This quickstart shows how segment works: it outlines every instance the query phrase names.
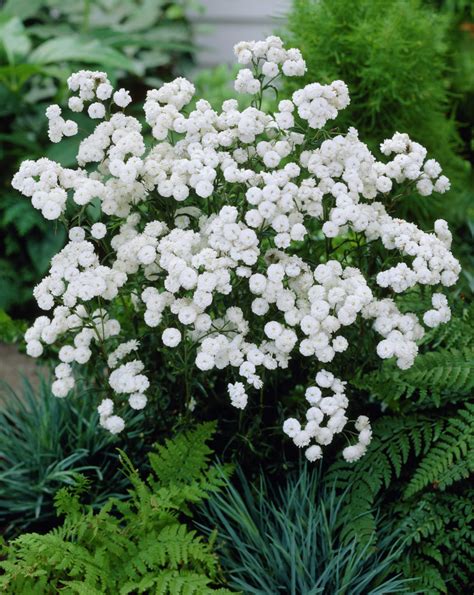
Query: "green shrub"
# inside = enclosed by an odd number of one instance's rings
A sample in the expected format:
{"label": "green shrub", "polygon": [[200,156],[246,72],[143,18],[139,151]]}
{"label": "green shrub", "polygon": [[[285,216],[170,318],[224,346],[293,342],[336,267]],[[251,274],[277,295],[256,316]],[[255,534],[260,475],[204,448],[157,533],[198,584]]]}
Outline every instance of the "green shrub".
{"label": "green shrub", "polygon": [[[459,224],[464,222],[466,208],[473,196],[469,189],[469,164],[456,154],[463,146],[452,114],[454,102],[449,90],[449,71],[453,49],[450,45],[450,17],[417,0],[356,0],[352,1],[310,0],[294,0],[284,35],[290,43],[301,49],[308,66],[305,82],[317,81],[327,83],[335,79],[345,80],[351,94],[351,104],[338,116],[338,125],[343,131],[349,125],[355,126],[371,148],[375,151],[381,139],[390,137],[395,131],[404,132],[427,148],[430,154],[441,162],[446,175],[451,178],[453,188],[445,198],[426,201],[414,198],[403,202],[399,208],[404,208],[420,222],[427,223],[433,214]],[[400,211],[402,217],[406,217],[407,212]]]}
{"label": "green shrub", "polygon": [[75,484],[80,473],[92,480],[88,494],[89,502],[95,506],[102,504],[108,496],[123,493],[129,483],[118,467],[118,456],[115,451],[116,447],[129,445],[135,453],[140,442],[140,434],[136,428],[142,421],[142,414],[130,419],[130,426],[126,435],[120,438],[102,432],[99,427],[97,415],[87,415],[87,393],[79,389],[67,399],[61,401],[52,395],[48,381],[42,378],[37,389],[25,378],[22,391],[17,393],[7,386],[3,392],[4,401],[0,415],[0,521],[6,534],[17,534],[20,530],[45,529],[55,522],[53,500],[55,492],[61,487]]}
{"label": "green shrub", "polygon": [[212,541],[208,543],[187,527],[187,519],[192,515],[188,506],[197,504],[217,490],[223,483],[222,472],[209,464],[211,450],[206,444],[214,432],[214,424],[206,424],[157,448],[150,454],[151,474],[146,481],[142,479],[125,454],[121,453],[123,469],[132,486],[126,500],[109,499],[98,513],[80,503],[79,494],[86,485],[80,483],[78,488],[62,488],[55,498],[58,514],[64,515],[64,522],[60,527],[44,535],[33,533],[20,536],[3,549],[6,559],[0,565],[4,573],[0,578],[0,587],[11,594],[40,593],[118,594],[137,593],[181,595],[203,595],[209,593],[231,593],[225,589],[212,588],[219,582],[219,569],[217,559],[212,550]]}
{"label": "green shrub", "polygon": [[256,485],[250,484],[243,472],[239,472],[239,485],[235,486],[228,482],[224,492],[212,496],[204,510],[207,532],[217,529],[217,544],[222,564],[227,573],[229,585],[248,594],[264,594],[315,595],[319,593],[337,594],[348,593],[362,595],[407,592],[414,593],[410,581],[396,577],[395,564],[402,552],[402,544],[393,533],[386,531],[375,550],[370,542],[361,550],[357,548],[356,542],[341,544],[341,530],[354,519],[342,515],[345,496],[338,497],[334,489],[323,484],[318,469],[306,464],[297,473],[289,474],[282,487],[273,487],[273,481],[260,474]]}

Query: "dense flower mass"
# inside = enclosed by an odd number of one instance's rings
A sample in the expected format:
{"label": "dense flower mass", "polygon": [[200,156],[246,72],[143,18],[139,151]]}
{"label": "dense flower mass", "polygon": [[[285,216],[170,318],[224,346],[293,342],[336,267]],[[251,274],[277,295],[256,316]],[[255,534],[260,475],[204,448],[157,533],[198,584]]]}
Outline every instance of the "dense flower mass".
{"label": "dense flower mass", "polygon": [[[93,132],[79,144],[76,169],[68,169],[46,158],[23,162],[12,183],[47,219],[69,221],[69,243],[52,260],[50,272],[33,291],[39,306],[52,314],[39,317],[26,334],[28,354],[38,358],[48,344],[60,347],[53,393],[64,398],[74,385],[74,368],[92,359],[102,363],[107,384],[98,409],[102,426],[115,434],[124,428],[124,419],[115,413],[126,399],[132,409],[144,408],[152,379],[147,359],[154,355],[141,352],[140,335],[130,330],[144,324],[166,350],[187,350],[199,371],[227,370],[229,399],[236,408],[245,409],[254,389],[262,389],[264,374],[286,367],[296,355],[313,361],[316,385],[306,388],[308,407],[304,426],[294,418],[286,419],[283,430],[312,462],[322,456],[322,449],[348,424],[345,384],[326,369],[329,363],[349,346],[344,330],[360,321],[369,321],[379,338],[376,351],[381,358],[394,358],[401,369],[412,366],[426,325],[433,328],[451,318],[447,300],[438,287],[454,285],[461,269],[450,251],[451,235],[444,220],[437,221],[431,234],[389,214],[390,193],[408,187],[423,196],[446,191],[450,185],[437,162],[427,157],[425,148],[399,132],[380,145],[386,161],[378,161],[352,128],[345,134],[325,129],[350,102],[347,86],[340,80],[327,85],[310,84],[279,101],[277,110],[261,110],[263,93],[281,76],[301,76],[306,66],[298,49],[285,50],[279,37],[270,37],[263,41],[238,43],[234,52],[242,66],[235,83],[236,91],[254,96],[251,106],[240,110],[236,100],[225,101],[219,113],[203,98],[189,109],[195,90],[190,81],[180,78],[148,92],[143,112],[151,133],[124,111],[132,100],[126,89],[114,90],[104,72],[79,71],[69,78],[71,112],[85,112],[98,123]],[[376,242],[399,258],[374,274],[362,270],[355,259],[341,261],[331,243],[344,238],[358,247]],[[431,308],[420,320],[414,313],[401,313],[394,296],[421,285],[436,287]],[[78,133],[75,121],[63,119],[59,105],[47,109],[51,141]],[[360,415],[355,424],[359,442],[344,449],[343,456],[351,462],[364,454],[371,437],[369,419]],[[111,314],[118,302],[138,324],[124,328]],[[311,248],[316,242],[326,246],[324,257],[312,262]]]}

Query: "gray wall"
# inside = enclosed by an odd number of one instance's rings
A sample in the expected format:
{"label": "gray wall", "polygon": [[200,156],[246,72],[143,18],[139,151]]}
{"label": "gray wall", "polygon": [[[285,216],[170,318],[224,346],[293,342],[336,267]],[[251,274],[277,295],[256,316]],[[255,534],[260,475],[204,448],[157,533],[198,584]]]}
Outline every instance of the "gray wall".
{"label": "gray wall", "polygon": [[205,67],[225,63],[234,63],[234,58],[232,49],[235,43],[242,40],[257,40],[262,39],[275,31],[289,7],[291,0],[200,0],[200,4],[204,6],[205,11],[201,16],[193,12],[190,16],[196,27],[196,43],[202,47],[198,54],[197,59],[199,66]]}

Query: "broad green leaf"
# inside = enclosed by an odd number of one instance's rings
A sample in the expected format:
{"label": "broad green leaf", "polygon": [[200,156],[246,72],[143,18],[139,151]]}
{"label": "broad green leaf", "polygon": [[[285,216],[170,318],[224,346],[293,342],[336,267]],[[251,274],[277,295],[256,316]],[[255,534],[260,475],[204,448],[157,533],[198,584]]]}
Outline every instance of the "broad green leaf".
{"label": "broad green leaf", "polygon": [[162,0],[143,0],[139,9],[131,11],[130,10],[129,17],[121,27],[124,31],[135,31],[148,30],[151,26],[156,25],[159,19],[164,1]]}
{"label": "broad green leaf", "polygon": [[179,19],[184,18],[185,14],[185,12],[184,7],[177,4],[172,4],[166,9],[165,14],[166,18],[171,19]]}
{"label": "broad green leaf", "polygon": [[73,137],[63,139],[60,143],[53,144],[48,148],[46,156],[50,159],[59,163],[64,167],[70,167],[76,164],[76,157],[79,145],[81,139]]}
{"label": "broad green leaf", "polygon": [[113,48],[102,45],[99,41],[79,36],[72,36],[67,38],[58,38],[49,40],[40,45],[30,54],[29,61],[33,63],[44,64],[48,64],[67,61],[88,63],[99,65],[105,68],[118,69],[126,70],[133,73],[137,72],[137,68],[134,62]]}
{"label": "broad green leaf", "polygon": [[165,50],[187,51],[191,52],[196,47],[190,42],[187,30],[179,24],[173,24],[166,32],[161,28],[156,28],[152,30],[141,33],[130,33],[105,29],[97,29],[93,32],[97,39],[105,45],[117,48],[133,48],[140,49],[145,48]]}
{"label": "broad green leaf", "polygon": [[28,53],[31,47],[31,42],[20,19],[16,17],[9,17],[4,14],[0,14],[0,46],[5,53],[9,64],[14,64],[17,58],[24,56]]}
{"label": "broad green leaf", "polygon": [[44,0],[7,0],[3,8],[3,12],[13,16],[17,17],[22,20],[24,20],[33,16],[41,6],[44,2]]}
{"label": "broad green leaf", "polygon": [[11,90],[19,90],[32,76],[41,72],[41,68],[34,64],[23,64],[0,66],[0,81]]}
{"label": "broad green leaf", "polygon": [[66,238],[65,231],[61,228],[52,231],[40,239],[36,238],[27,238],[27,251],[31,259],[33,265],[39,274],[43,275],[47,271],[52,257],[62,248]]}
{"label": "broad green leaf", "polygon": [[47,40],[60,37],[62,38],[71,35],[76,35],[76,33],[69,23],[61,21],[50,23],[33,24],[28,26],[28,32],[33,38],[37,38],[38,40]]}

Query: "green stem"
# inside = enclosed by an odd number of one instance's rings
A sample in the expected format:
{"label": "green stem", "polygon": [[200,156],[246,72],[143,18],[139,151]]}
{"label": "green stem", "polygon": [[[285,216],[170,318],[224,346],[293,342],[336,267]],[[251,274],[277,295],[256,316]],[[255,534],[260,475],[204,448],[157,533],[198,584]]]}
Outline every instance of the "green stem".
{"label": "green stem", "polygon": [[87,32],[89,28],[90,20],[90,0],[84,0],[84,6],[83,17],[82,30],[83,32]]}

